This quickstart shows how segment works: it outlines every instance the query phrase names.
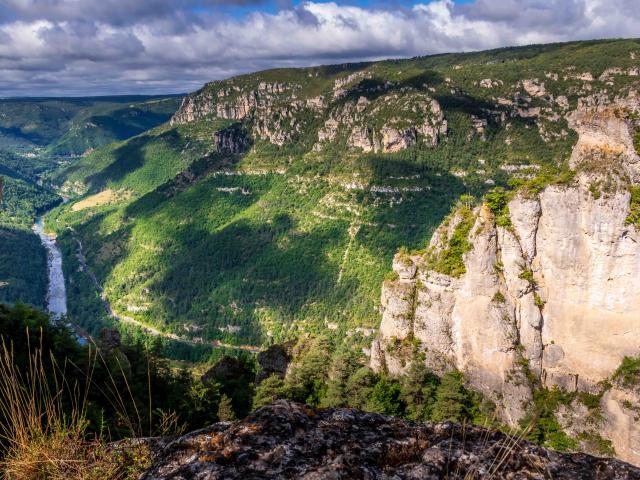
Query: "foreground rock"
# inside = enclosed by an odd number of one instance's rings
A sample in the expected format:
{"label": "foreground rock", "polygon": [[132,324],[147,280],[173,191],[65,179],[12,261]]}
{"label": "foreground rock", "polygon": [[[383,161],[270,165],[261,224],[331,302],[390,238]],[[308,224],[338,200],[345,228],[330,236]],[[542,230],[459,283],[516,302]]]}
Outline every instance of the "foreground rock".
{"label": "foreground rock", "polygon": [[560,454],[500,433],[478,427],[449,424],[414,423],[395,418],[349,409],[330,409],[315,411],[301,405],[284,401],[279,401],[255,412],[244,420],[233,424],[220,423],[177,439],[156,451],[155,465],[143,476],[142,480],[177,479],[430,479],[514,478],[519,479],[640,479],[640,469],[616,460],[593,457],[585,454]]}

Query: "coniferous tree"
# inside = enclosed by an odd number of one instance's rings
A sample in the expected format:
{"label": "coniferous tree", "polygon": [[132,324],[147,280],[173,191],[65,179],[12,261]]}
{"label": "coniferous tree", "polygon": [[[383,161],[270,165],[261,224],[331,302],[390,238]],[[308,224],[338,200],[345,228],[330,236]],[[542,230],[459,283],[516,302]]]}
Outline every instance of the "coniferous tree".
{"label": "coniferous tree", "polygon": [[269,404],[278,399],[283,399],[289,397],[287,388],[286,388],[284,380],[274,373],[261,382],[256,388],[253,403],[253,408],[255,409]]}
{"label": "coniferous tree", "polygon": [[446,421],[459,422],[464,419],[465,409],[465,392],[462,375],[458,372],[451,372],[441,376],[441,382],[436,392],[435,402],[433,408],[432,419],[436,421]]}
{"label": "coniferous tree", "polygon": [[334,357],[329,373],[325,394],[320,403],[324,407],[345,407],[350,405],[351,397],[347,391],[348,381],[353,372],[357,370],[359,365],[357,356],[351,349],[345,349],[344,351],[337,353]]}
{"label": "coniferous tree", "polygon": [[399,416],[403,416],[406,406],[400,398],[401,391],[399,383],[397,381],[386,376],[382,376],[371,391],[368,404],[368,410],[388,415]]}
{"label": "coniferous tree", "polygon": [[237,417],[232,404],[231,398],[224,394],[220,398],[217,415],[219,421],[230,421],[228,422],[236,421]]}
{"label": "coniferous tree", "polygon": [[426,420],[430,419],[437,389],[439,384],[439,378],[425,366],[423,356],[416,356],[413,361],[406,375],[401,378],[401,397],[407,406],[406,413],[407,417],[413,420]]}
{"label": "coniferous tree", "polygon": [[369,367],[361,367],[347,380],[345,389],[348,405],[351,407],[363,409],[366,407],[369,397],[374,386],[378,381],[378,377]]}

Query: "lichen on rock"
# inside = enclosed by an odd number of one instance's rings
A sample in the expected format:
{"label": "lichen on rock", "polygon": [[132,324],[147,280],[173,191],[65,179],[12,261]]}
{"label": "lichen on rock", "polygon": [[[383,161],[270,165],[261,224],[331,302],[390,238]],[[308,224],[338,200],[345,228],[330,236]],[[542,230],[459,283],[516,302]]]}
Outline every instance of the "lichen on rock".
{"label": "lichen on rock", "polygon": [[640,479],[640,469],[616,460],[593,457],[585,454],[563,454],[539,447],[513,436],[475,426],[464,426],[447,423],[416,423],[391,417],[349,409],[316,410],[283,400],[258,410],[242,421],[231,423],[219,423],[168,442],[148,441],[153,444],[154,466],[141,476],[141,480],[182,479],[304,479],[308,480],[365,478],[370,479],[458,479],[479,478],[558,479],[627,480]]}

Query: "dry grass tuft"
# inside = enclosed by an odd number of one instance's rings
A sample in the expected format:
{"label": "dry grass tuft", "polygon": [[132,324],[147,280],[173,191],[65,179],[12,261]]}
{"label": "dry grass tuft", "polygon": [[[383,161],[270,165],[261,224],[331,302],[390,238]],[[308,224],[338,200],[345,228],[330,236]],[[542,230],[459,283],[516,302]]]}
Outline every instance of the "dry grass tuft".
{"label": "dry grass tuft", "polygon": [[61,368],[52,357],[48,363],[44,361],[41,348],[34,349],[30,356],[27,368],[22,368],[15,363],[12,348],[3,342],[0,351],[0,434],[4,455],[0,465],[7,480],[131,480],[137,478],[142,470],[150,465],[150,451],[143,444],[127,447],[111,447],[102,435],[88,435],[86,416],[87,391],[81,392],[79,386],[65,366]]}

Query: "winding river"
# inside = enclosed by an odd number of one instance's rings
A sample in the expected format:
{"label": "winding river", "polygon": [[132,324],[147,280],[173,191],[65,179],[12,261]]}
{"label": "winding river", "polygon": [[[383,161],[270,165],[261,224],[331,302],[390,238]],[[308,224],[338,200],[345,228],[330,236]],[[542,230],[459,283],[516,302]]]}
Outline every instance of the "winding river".
{"label": "winding river", "polygon": [[[62,267],[62,254],[57,244],[55,235],[46,234],[43,216],[38,216],[33,226],[33,230],[39,237],[47,252],[48,262],[48,286],[46,298],[47,308],[53,320],[59,319],[67,315],[67,299],[64,275]],[[77,256],[84,271],[88,273],[101,297],[106,313],[119,321],[135,325],[154,336],[160,336],[194,345],[206,343],[179,336],[171,333],[163,332],[129,317],[117,315],[110,306],[96,278],[88,267],[85,261],[81,242],[76,238],[78,247]],[[232,348],[256,353],[261,349],[257,347],[246,345],[234,345],[223,343],[217,340],[213,340],[209,344],[215,348]],[[69,324],[69,327],[76,331],[76,338],[80,344],[86,344],[88,337]]]}
{"label": "winding river", "polygon": [[47,309],[55,320],[67,315],[67,300],[64,276],[62,268],[62,254],[57,244],[55,236],[46,233],[44,227],[44,218],[41,216],[36,219],[33,228],[34,232],[38,235],[47,252],[48,262],[48,286],[46,298],[47,305]]}

